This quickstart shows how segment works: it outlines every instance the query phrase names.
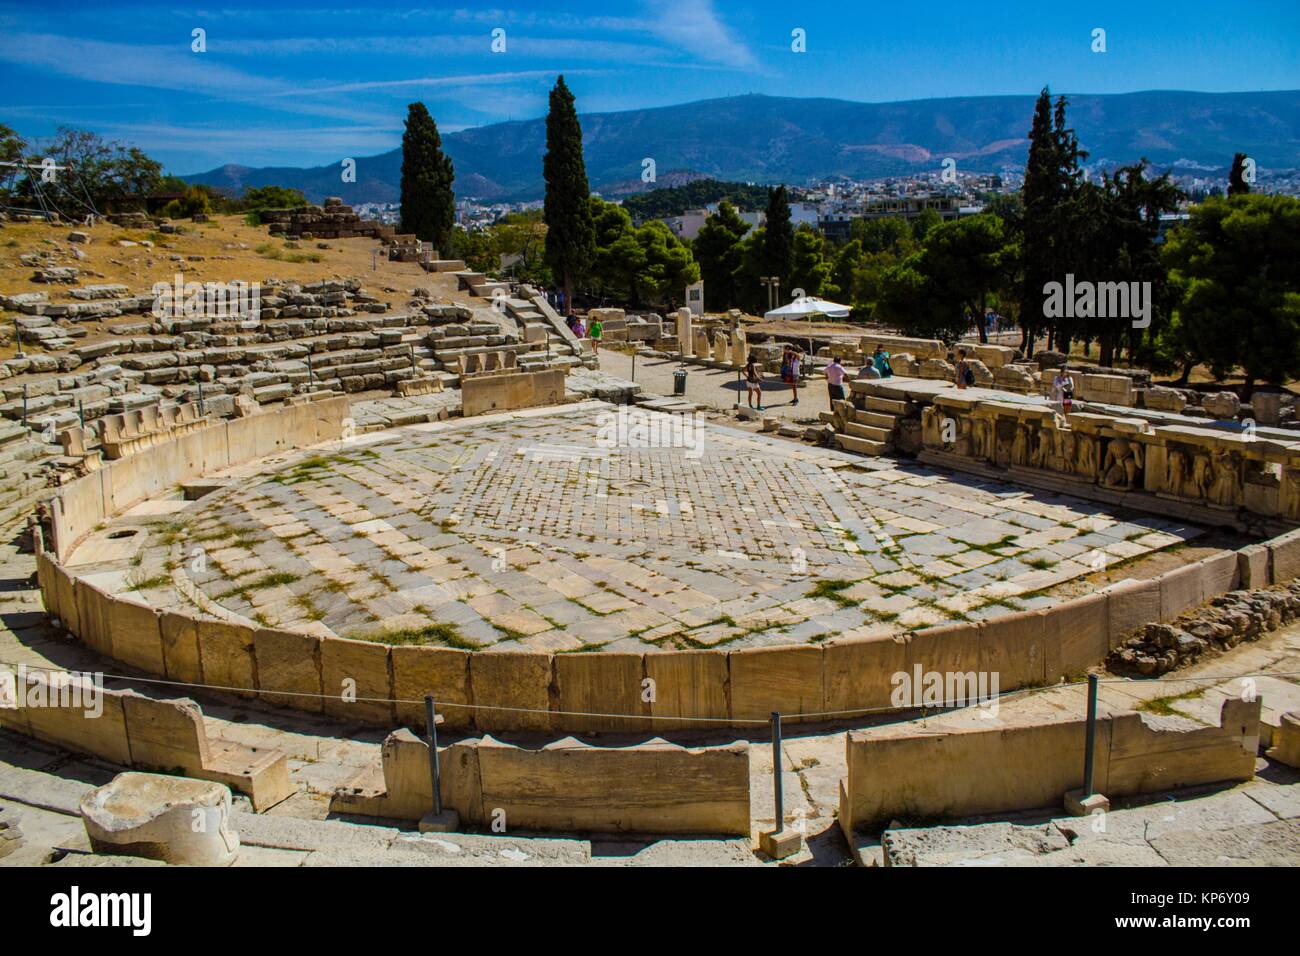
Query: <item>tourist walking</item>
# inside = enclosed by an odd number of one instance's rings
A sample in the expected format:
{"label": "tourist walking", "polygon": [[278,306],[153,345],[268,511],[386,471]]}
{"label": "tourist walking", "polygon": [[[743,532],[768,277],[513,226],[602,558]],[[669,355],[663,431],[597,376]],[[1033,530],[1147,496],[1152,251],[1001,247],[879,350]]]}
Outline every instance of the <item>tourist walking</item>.
{"label": "tourist walking", "polygon": [[1062,366],[1056,372],[1053,379],[1053,400],[1061,409],[1064,414],[1068,415],[1071,409],[1074,387],[1074,383],[1071,374]]}
{"label": "tourist walking", "polygon": [[882,346],[877,345],[874,350],[871,361],[878,373],[877,378],[891,378],[893,374],[889,359],[890,359],[889,353],[884,350]]}
{"label": "tourist walking", "polygon": [[964,389],[975,384],[974,372],[971,368],[964,348],[959,348],[957,352],[956,379],[956,385],[958,389]]}
{"label": "tourist walking", "polygon": [[748,406],[758,411],[763,411],[762,398],[762,374],[754,355],[750,354],[747,358],[744,374],[746,383]]}
{"label": "tourist walking", "polygon": [[798,394],[799,380],[802,368],[802,354],[797,347],[788,345],[784,348],[782,364],[782,380],[791,385],[793,396],[792,400],[789,404],[793,406],[798,405]]}
{"label": "tourist walking", "polygon": [[833,356],[830,363],[825,370],[828,387],[829,398],[832,403],[837,400],[845,400],[847,396],[843,383],[845,375],[845,371],[837,356]]}
{"label": "tourist walking", "polygon": [[589,333],[593,348],[593,353],[598,354],[598,347],[603,331],[603,324],[599,317],[593,317],[590,324]]}

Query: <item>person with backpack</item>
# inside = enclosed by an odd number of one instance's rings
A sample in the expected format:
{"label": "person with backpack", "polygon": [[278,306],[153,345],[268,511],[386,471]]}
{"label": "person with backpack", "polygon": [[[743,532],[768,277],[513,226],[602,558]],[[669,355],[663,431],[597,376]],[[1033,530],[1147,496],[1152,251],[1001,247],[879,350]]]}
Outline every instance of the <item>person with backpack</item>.
{"label": "person with backpack", "polygon": [[872,358],[872,363],[879,374],[878,377],[882,379],[892,377],[893,374],[889,359],[890,357],[888,352],[884,350],[882,346],[877,345],[874,350]]}
{"label": "person with backpack", "polygon": [[964,348],[957,349],[956,384],[958,389],[963,389],[975,385],[975,379],[973,371],[966,356],[966,352]]}

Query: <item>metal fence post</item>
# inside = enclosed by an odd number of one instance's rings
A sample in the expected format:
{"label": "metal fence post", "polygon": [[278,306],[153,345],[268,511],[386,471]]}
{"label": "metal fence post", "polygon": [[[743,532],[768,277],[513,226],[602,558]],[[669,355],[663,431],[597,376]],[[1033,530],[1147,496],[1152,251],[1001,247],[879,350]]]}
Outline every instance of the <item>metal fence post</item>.
{"label": "metal fence post", "polygon": [[433,813],[436,817],[442,813],[440,785],[440,767],[437,740],[435,703],[432,695],[426,695],[425,699],[426,707],[426,716],[428,731],[427,741],[429,746],[429,759],[433,801]]}
{"label": "metal fence post", "polygon": [[1082,795],[1085,800],[1094,794],[1094,753],[1096,734],[1096,722],[1098,679],[1096,674],[1088,674],[1088,696],[1083,791]]}
{"label": "metal fence post", "polygon": [[198,388],[198,402],[200,413],[201,415],[205,414],[205,404],[203,396],[202,381],[200,378],[196,383]]}
{"label": "metal fence post", "polygon": [[781,715],[777,712],[771,712],[771,729],[773,764],[774,788],[775,832],[780,832],[784,830],[784,811],[782,781],[781,752],[782,733],[781,728]]}

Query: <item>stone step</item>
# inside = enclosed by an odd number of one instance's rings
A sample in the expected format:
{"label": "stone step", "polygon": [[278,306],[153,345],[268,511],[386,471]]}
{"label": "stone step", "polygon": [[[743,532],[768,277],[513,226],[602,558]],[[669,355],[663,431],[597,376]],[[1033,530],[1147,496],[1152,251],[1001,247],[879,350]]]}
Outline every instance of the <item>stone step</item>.
{"label": "stone step", "polygon": [[854,417],[859,424],[872,426],[892,431],[898,420],[896,415],[881,412],[857,410]]}
{"label": "stone step", "polygon": [[884,444],[889,441],[891,434],[891,429],[861,424],[854,422],[847,422],[845,426],[846,434],[854,437]]}
{"label": "stone step", "polygon": [[907,402],[883,398],[869,394],[865,399],[866,410],[903,416],[907,409]]}
{"label": "stone step", "polygon": [[842,449],[868,455],[880,455],[886,453],[886,443],[852,436],[848,434],[841,434],[836,436],[837,442]]}
{"label": "stone step", "polygon": [[422,264],[426,271],[439,273],[446,272],[461,272],[465,270],[465,264],[463,260],[455,259],[449,259],[447,260],[430,260]]}

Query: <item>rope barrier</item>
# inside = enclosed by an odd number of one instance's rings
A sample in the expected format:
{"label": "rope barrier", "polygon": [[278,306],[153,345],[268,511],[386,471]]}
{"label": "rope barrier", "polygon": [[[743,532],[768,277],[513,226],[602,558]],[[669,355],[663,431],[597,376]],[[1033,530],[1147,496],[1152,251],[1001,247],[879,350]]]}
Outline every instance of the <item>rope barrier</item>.
{"label": "rope barrier", "polygon": [[[434,700],[437,707],[560,716],[634,720],[658,720],[767,726],[771,720],[722,716],[678,716],[556,710]],[[797,718],[824,718],[899,712],[904,710],[957,709],[974,704],[979,705],[1020,695],[1049,692],[1065,688],[1086,686],[1087,680],[1060,683],[1042,687],[1016,688],[965,704],[940,704],[909,707],[870,707],[825,711],[782,713],[782,720]],[[102,679],[243,694],[268,695],[325,700],[340,700],[342,696],[320,693],[258,689],[97,672]],[[1257,672],[1234,675],[1139,679],[1113,678],[1098,681],[1102,684],[1139,684],[1182,683],[1188,681],[1228,681],[1251,677],[1300,677],[1300,672]],[[349,702],[365,703],[425,705],[426,698],[354,697]],[[59,668],[0,660],[0,667],[23,667],[27,670],[51,673],[74,673]]]}

